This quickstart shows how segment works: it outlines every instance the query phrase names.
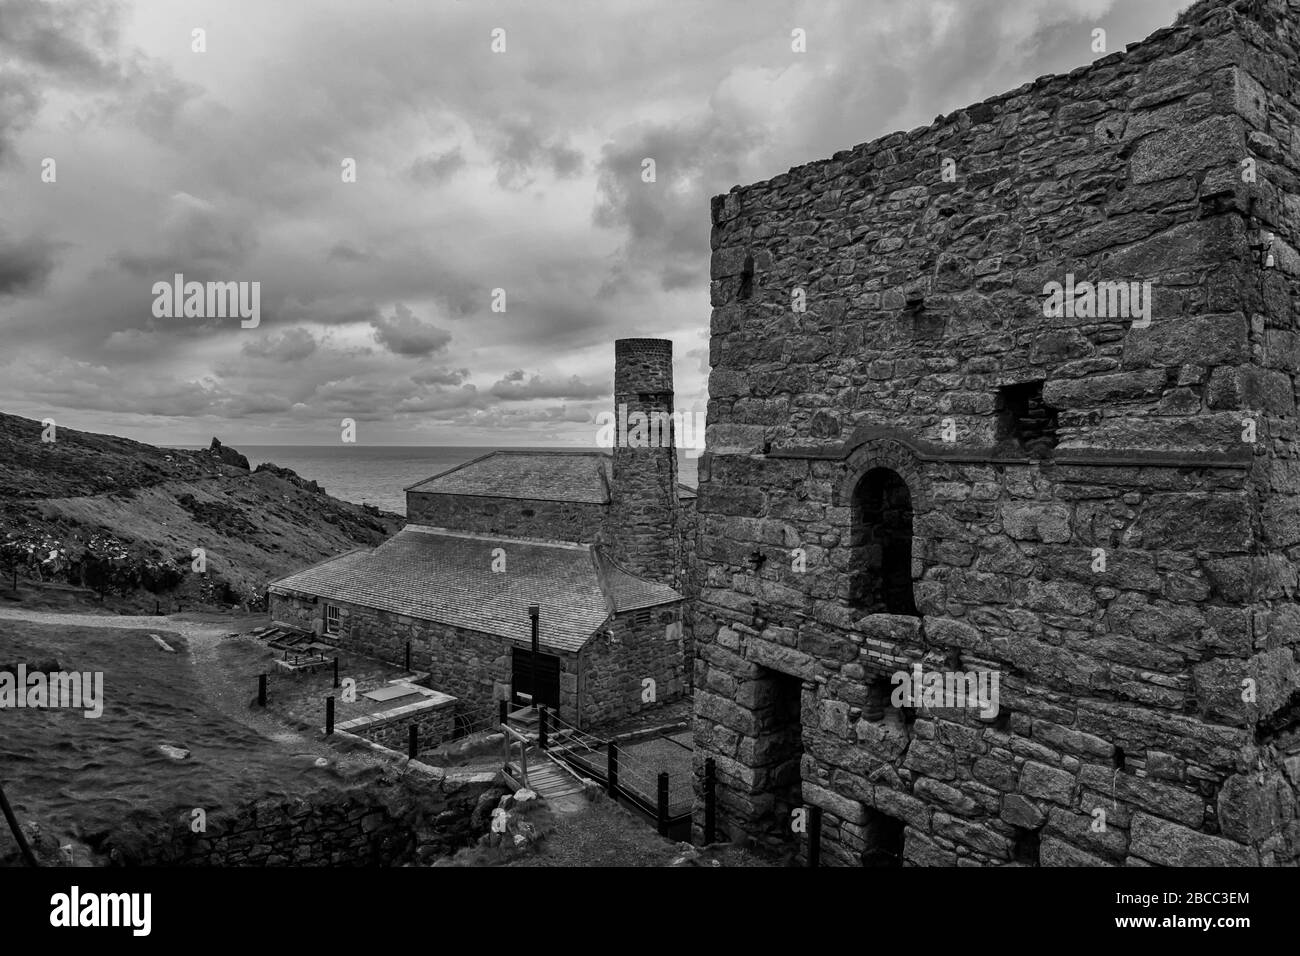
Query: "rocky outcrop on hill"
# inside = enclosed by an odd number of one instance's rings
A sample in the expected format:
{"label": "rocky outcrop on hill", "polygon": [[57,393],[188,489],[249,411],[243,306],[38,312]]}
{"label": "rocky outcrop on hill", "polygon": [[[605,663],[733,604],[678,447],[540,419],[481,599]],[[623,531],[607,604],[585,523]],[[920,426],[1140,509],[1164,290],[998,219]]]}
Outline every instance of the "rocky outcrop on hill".
{"label": "rocky outcrop on hill", "polygon": [[263,462],[256,467],[255,472],[267,472],[309,491],[323,494],[325,490],[320,487],[316,481],[304,479],[291,469],[278,466],[269,462]]}
{"label": "rocky outcrop on hill", "polygon": [[266,583],[291,571],[351,549],[379,544],[402,526],[401,517],[328,497],[316,483],[270,464],[250,472],[246,457],[215,439],[207,450],[166,449],[124,439],[58,427],[47,442],[37,421],[0,414],[0,587],[7,588],[15,570],[18,578],[71,583],[118,595],[140,592],[184,598],[185,603],[261,605]]}
{"label": "rocky outcrop on hill", "polygon": [[222,445],[218,438],[213,436],[209,450],[209,454],[219,458],[223,463],[246,470],[251,469],[247,458],[233,449]]}

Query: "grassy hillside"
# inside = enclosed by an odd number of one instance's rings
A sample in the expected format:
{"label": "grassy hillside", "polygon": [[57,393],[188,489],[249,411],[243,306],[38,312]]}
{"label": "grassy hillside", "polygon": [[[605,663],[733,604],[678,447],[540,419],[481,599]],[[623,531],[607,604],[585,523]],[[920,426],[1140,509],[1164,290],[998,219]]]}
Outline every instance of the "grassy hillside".
{"label": "grassy hillside", "polygon": [[[14,567],[22,580],[68,582],[119,595],[155,595],[166,600],[213,604],[237,604],[259,599],[267,581],[352,548],[377,545],[403,524],[401,517],[334,499],[286,469],[265,468],[251,473],[232,449],[201,451],[163,449],[116,437],[58,428],[53,442],[41,442],[41,423],[0,413],[0,588],[8,589]],[[194,548],[203,550],[207,574],[194,572]]]}

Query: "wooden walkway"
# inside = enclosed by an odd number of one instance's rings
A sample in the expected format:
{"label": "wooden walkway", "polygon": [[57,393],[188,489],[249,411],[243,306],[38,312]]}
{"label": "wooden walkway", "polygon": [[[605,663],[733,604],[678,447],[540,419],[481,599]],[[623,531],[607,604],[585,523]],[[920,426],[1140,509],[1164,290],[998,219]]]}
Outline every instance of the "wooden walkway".
{"label": "wooden walkway", "polygon": [[[583,792],[583,786],[574,774],[548,757],[541,756],[535,749],[530,749],[527,761],[527,787],[535,792],[545,801]],[[523,774],[518,763],[512,761],[506,773],[506,778],[512,789],[516,790],[523,786]]]}
{"label": "wooden walkway", "polygon": [[[503,727],[505,734],[505,762],[504,775],[507,783],[514,791],[526,786],[544,800],[551,800],[583,793],[583,785],[576,773],[537,747],[537,714],[531,708],[514,712]],[[514,759],[516,745],[519,749],[518,759]]]}

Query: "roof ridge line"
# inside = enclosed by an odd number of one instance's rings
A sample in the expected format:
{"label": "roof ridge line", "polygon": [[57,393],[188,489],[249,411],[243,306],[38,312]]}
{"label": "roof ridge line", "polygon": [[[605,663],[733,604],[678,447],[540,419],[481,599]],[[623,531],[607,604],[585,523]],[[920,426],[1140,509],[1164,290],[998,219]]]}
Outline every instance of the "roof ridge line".
{"label": "roof ridge line", "polygon": [[590,554],[598,584],[603,598],[605,602],[607,615],[611,616],[618,613],[618,607],[614,592],[613,583],[609,579],[608,571],[605,565],[606,558],[602,546],[594,543],[590,549]]}
{"label": "roof ridge line", "polygon": [[514,542],[531,545],[590,551],[593,545],[559,539],[538,538],[456,530],[443,527],[411,523],[404,526],[398,533],[409,531],[418,533],[477,540]]}
{"label": "roof ridge line", "polygon": [[357,547],[325,559],[307,567],[281,576],[267,583],[268,588],[292,577],[324,566],[359,552],[372,553],[376,548],[370,547]]}
{"label": "roof ridge line", "polygon": [[430,476],[402,489],[405,492],[413,490],[421,485],[426,483],[453,473],[478,462],[485,460],[494,456],[499,453],[499,450],[494,450],[482,455],[474,458],[448,469]]}

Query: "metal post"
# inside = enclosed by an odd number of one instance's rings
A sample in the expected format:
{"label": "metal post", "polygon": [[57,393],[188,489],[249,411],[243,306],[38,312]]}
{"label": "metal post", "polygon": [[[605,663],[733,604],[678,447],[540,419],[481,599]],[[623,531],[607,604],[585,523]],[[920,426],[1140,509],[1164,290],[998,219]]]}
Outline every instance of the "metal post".
{"label": "metal post", "polygon": [[669,774],[661,771],[658,776],[657,809],[657,826],[659,835],[667,837],[668,833],[669,787]]}
{"label": "metal post", "polygon": [[267,702],[267,674],[261,673],[258,679],[258,706],[265,707]]}
{"label": "metal post", "polygon": [[326,736],[332,735],[334,731],[335,711],[335,699],[332,695],[326,698]]}
{"label": "metal post", "polygon": [[618,746],[615,741],[610,740],[608,744],[607,751],[607,792],[609,796],[617,799],[618,793]]}
{"label": "metal post", "polygon": [[408,740],[408,758],[415,759],[418,753],[418,726],[413,724],[409,727]]}
{"label": "metal post", "polygon": [[716,841],[716,765],[714,758],[706,758],[704,769],[704,844],[709,845]]}
{"label": "metal post", "polygon": [[0,809],[12,832],[24,859],[28,866],[35,867],[39,865],[19,826],[18,822],[5,795],[2,784],[0,787]]}
{"label": "metal post", "polygon": [[808,812],[808,833],[809,841],[807,866],[811,868],[820,866],[822,811],[821,806],[811,806]]}
{"label": "metal post", "polygon": [[548,746],[548,731],[547,710],[545,705],[538,705],[539,725],[539,748],[544,752]]}
{"label": "metal post", "polygon": [[534,704],[538,704],[537,672],[540,650],[539,621],[539,605],[529,605],[528,612],[530,619],[531,641],[531,655],[529,667],[529,685],[528,692]]}

